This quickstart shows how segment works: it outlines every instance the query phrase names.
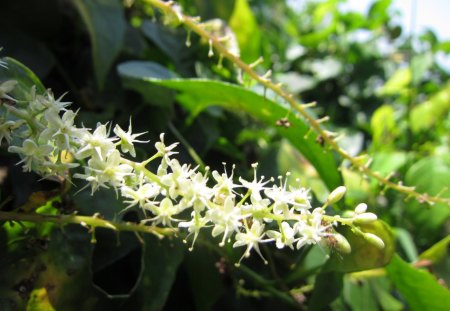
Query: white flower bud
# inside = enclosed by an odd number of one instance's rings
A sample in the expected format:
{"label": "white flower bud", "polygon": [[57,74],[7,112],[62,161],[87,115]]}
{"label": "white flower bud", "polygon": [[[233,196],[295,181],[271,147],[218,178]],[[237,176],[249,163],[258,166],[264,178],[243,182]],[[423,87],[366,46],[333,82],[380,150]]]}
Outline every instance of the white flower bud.
{"label": "white flower bud", "polygon": [[337,202],[345,195],[346,191],[346,187],[344,186],[340,186],[338,187],[330,193],[326,201],[327,205],[333,204]]}
{"label": "white flower bud", "polygon": [[361,203],[357,205],[355,209],[355,213],[357,214],[361,214],[366,212],[367,208],[367,204],[363,203]]}
{"label": "white flower bud", "polygon": [[354,216],[354,223],[357,224],[368,224],[373,222],[377,220],[377,215],[376,215],[373,213],[361,213],[363,214],[358,214]]}
{"label": "white flower bud", "polygon": [[335,241],[334,240],[335,244],[334,246],[340,253],[347,254],[351,252],[351,246],[347,239],[341,234],[337,233],[336,233],[331,237],[334,237]]}
{"label": "white flower bud", "polygon": [[364,236],[365,240],[367,241],[379,249],[383,249],[385,246],[385,245],[382,239],[376,235],[371,233],[365,233]]}

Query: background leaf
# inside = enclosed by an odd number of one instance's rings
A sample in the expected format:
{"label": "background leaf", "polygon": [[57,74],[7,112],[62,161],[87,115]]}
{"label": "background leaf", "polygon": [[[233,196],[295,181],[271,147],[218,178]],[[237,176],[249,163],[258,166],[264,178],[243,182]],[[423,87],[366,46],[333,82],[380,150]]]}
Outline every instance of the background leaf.
{"label": "background leaf", "polygon": [[390,263],[386,268],[389,277],[399,291],[408,303],[409,307],[412,311],[418,310],[425,311],[431,311],[446,310],[450,304],[450,291],[446,288],[438,283],[434,277],[426,271],[412,267],[397,255],[395,255]]}
{"label": "background leaf", "polygon": [[96,79],[99,87],[102,88],[110,67],[116,58],[121,49],[126,28],[122,5],[119,0],[72,0],[75,6],[78,10],[88,30],[91,40],[92,50]]}
{"label": "background leaf", "polygon": [[21,99],[27,98],[30,91],[33,86],[36,86],[36,91],[40,93],[44,93],[45,89],[40,80],[30,69],[18,61],[11,58],[7,57],[2,59],[7,63],[8,69],[2,68],[0,66],[0,81],[3,82],[7,80],[15,80],[19,82],[11,93],[12,98]]}
{"label": "background leaf", "polygon": [[261,34],[260,29],[248,3],[247,0],[236,0],[232,15],[229,20],[229,24],[236,36],[239,44],[242,59],[247,62],[254,62],[261,54],[260,48],[261,46]]}
{"label": "background leaf", "polygon": [[385,247],[381,249],[369,243],[362,237],[352,232],[352,230],[347,226],[343,226],[338,230],[344,235],[350,244],[352,249],[350,254],[332,253],[330,258],[325,267],[326,271],[353,272],[381,267],[390,262],[395,250],[395,246],[391,230],[387,224],[379,220],[369,224],[359,226],[363,232],[373,233],[383,240]]}
{"label": "background leaf", "polygon": [[[405,183],[415,187],[418,192],[434,195],[441,193],[443,197],[449,197],[448,192],[442,191],[450,188],[450,162],[443,157],[428,157],[420,160],[413,164],[408,170],[405,177]],[[416,237],[416,243],[425,244],[439,236],[444,224],[446,220],[450,219],[450,209],[448,205],[443,203],[437,203],[427,209],[417,201],[408,201],[405,210],[405,215],[413,224],[414,228],[412,228]]]}

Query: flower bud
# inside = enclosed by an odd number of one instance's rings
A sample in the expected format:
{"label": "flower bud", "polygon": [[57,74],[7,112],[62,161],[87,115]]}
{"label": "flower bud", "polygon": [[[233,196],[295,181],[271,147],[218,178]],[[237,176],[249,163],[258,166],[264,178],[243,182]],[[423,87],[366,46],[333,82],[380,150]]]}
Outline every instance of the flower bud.
{"label": "flower bud", "polygon": [[330,193],[326,201],[327,205],[336,203],[337,202],[343,197],[346,191],[346,187],[344,186],[340,186],[338,187]]}
{"label": "flower bud", "polygon": [[360,214],[365,213],[367,209],[367,204],[363,203],[361,203],[357,205],[355,209],[355,213]]}
{"label": "flower bud", "polygon": [[351,246],[347,239],[341,234],[337,233],[336,232],[333,236],[335,240],[335,247],[340,253],[347,254],[351,252]]}
{"label": "flower bud", "polygon": [[369,212],[370,213],[364,213],[355,215],[354,218],[354,223],[357,224],[368,224],[373,222],[377,220],[377,215]]}
{"label": "flower bud", "polygon": [[366,240],[373,245],[379,249],[383,249],[385,246],[385,245],[382,239],[376,235],[371,233],[365,233],[364,236],[365,240]]}

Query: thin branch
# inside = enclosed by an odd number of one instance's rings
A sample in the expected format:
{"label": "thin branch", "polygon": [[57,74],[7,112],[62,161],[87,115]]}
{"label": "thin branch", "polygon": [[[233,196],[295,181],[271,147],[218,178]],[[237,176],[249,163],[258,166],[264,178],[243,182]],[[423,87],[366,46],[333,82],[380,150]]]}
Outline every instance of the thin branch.
{"label": "thin branch", "polygon": [[54,215],[31,213],[8,212],[0,211],[0,221],[30,222],[37,223],[43,223],[47,222],[54,223],[61,226],[69,224],[76,224],[81,225],[93,230],[96,228],[104,228],[116,231],[129,231],[153,234],[161,238],[161,237],[173,235],[177,233],[177,229],[169,228],[162,228],[127,222],[116,222],[103,219],[96,215],[92,216],[66,215]]}

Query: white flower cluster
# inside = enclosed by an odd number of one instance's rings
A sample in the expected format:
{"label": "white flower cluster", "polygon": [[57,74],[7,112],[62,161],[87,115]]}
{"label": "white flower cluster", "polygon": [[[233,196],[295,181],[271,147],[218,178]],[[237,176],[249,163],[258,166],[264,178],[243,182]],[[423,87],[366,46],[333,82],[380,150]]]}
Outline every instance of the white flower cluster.
{"label": "white flower cluster", "polygon": [[[126,154],[135,157],[134,142],[141,142],[135,138],[145,133],[132,134],[131,125],[126,132],[117,125],[113,129],[114,135],[110,135],[107,124],[98,124],[96,129],[92,131],[83,127],[77,127],[74,123],[77,112],[68,109],[69,103],[56,99],[50,91],[38,96],[33,88],[25,101],[12,101],[6,93],[12,90],[15,83],[8,81],[1,84],[2,97],[11,100],[0,105],[0,144],[4,138],[9,144],[9,151],[20,155],[25,171],[35,171],[47,178],[53,176],[68,176],[68,171],[80,165],[72,159],[79,160],[85,172],[74,174],[75,178],[86,180],[93,193],[101,187],[112,188],[123,197],[129,208],[140,207],[148,217],[142,223],[186,229],[193,238],[192,247],[203,228],[211,227],[213,237],[221,237],[220,245],[234,241],[233,247],[245,246],[246,250],[241,259],[248,256],[253,248],[264,259],[259,248],[260,243],[274,242],[278,248],[298,249],[307,244],[316,244],[333,236],[344,252],[350,252],[350,246],[344,237],[335,232],[334,227],[342,218],[325,215],[325,207],[338,201],[345,194],[345,187],[340,187],[331,193],[324,206],[316,208],[311,207],[309,190],[298,186],[287,186],[288,175],[276,184],[257,175],[257,165],[253,164],[254,174],[252,181],[239,178],[237,183],[232,173],[214,171],[202,173],[172,157],[177,144],[165,145],[163,133],[155,145],[156,153],[145,162],[137,162],[124,158]],[[368,222],[376,220],[375,214],[365,212],[365,207],[360,204],[350,218],[345,218],[345,223],[351,225],[353,221]],[[147,164],[159,158],[160,162],[156,173],[146,168]]]}

